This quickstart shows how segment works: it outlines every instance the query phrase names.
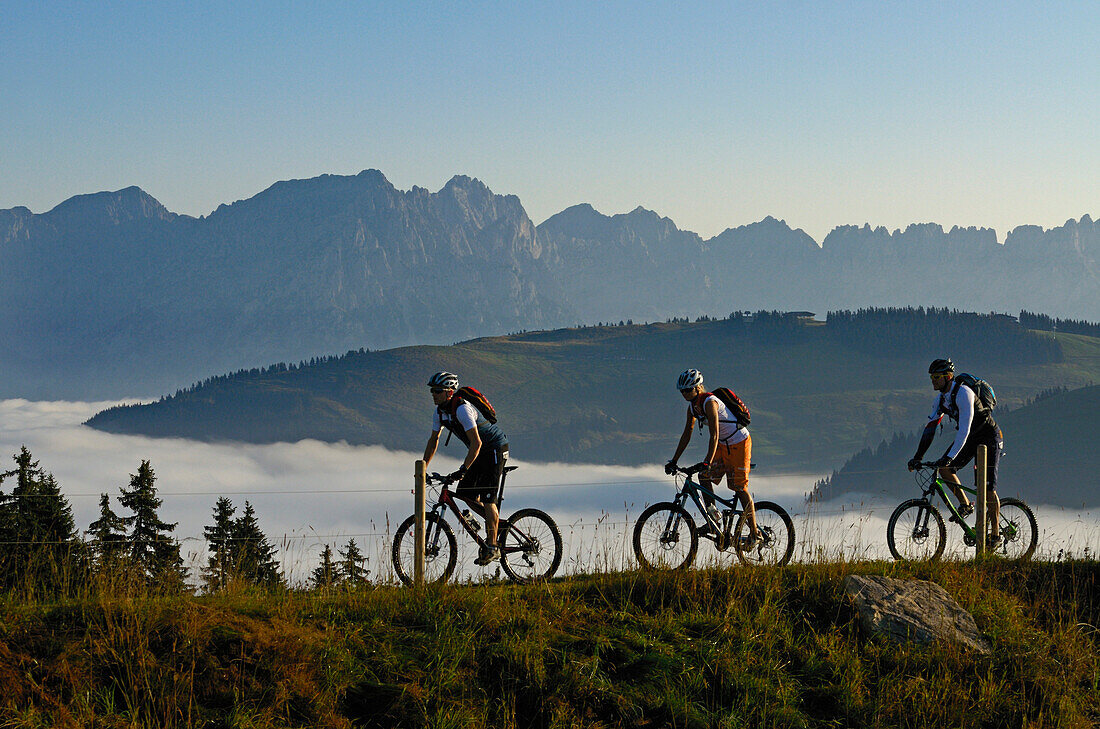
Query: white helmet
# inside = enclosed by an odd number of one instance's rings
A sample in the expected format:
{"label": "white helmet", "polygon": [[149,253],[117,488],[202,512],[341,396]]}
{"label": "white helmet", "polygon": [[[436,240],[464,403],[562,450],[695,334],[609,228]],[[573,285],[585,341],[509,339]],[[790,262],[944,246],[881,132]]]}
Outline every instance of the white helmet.
{"label": "white helmet", "polygon": [[692,389],[703,384],[703,377],[700,371],[696,369],[688,369],[680,374],[677,383],[677,389],[682,391]]}
{"label": "white helmet", "polygon": [[445,371],[441,371],[432,376],[427,385],[432,388],[445,389],[457,389],[459,385],[459,381],[457,376],[451,373]]}

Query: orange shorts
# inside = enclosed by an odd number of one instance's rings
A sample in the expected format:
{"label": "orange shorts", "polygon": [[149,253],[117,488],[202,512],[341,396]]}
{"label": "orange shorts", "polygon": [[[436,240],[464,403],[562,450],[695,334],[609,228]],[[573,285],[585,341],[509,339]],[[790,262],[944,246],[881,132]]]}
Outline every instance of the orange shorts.
{"label": "orange shorts", "polygon": [[742,441],[728,446],[719,442],[710,470],[705,474],[706,480],[717,485],[725,477],[729,486],[732,490],[739,491],[747,489],[751,457],[751,436]]}

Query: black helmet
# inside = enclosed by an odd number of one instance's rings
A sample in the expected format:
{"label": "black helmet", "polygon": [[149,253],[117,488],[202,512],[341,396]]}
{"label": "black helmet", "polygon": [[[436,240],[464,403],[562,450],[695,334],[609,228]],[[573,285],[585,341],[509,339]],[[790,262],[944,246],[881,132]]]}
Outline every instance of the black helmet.
{"label": "black helmet", "polygon": [[929,374],[939,374],[954,373],[954,365],[951,359],[947,358],[945,359],[935,359],[930,365],[928,370]]}
{"label": "black helmet", "polygon": [[432,376],[427,385],[432,388],[449,389],[457,389],[459,385],[459,381],[456,375],[445,371],[441,371]]}

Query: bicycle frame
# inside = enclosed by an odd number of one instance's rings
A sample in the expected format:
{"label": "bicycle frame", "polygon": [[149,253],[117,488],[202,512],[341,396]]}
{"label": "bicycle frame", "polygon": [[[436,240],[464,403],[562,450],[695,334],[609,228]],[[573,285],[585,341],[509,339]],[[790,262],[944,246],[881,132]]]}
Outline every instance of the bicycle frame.
{"label": "bicycle frame", "polygon": [[[483,548],[488,548],[488,542],[471,529],[466,520],[462,518],[456,500],[464,497],[457,496],[449,490],[448,485],[442,484],[438,500],[431,510],[439,519],[443,520],[442,511],[448,508],[453,515],[457,523],[461,525],[464,531]],[[435,529],[431,536],[430,547],[436,547],[439,536],[439,530]]]}
{"label": "bicycle frame", "polygon": [[[689,498],[693,501],[706,522],[715,529],[716,533],[725,534],[732,525],[735,518],[743,512],[735,495],[732,500],[721,497],[705,486],[693,479],[692,474],[686,474],[684,480],[673,501],[676,506],[683,508]],[[726,524],[719,524],[715,522],[704,505],[701,498],[703,494],[709,495],[725,507],[724,520]]]}
{"label": "bicycle frame", "polygon": [[[951,520],[958,524],[967,536],[974,540],[978,539],[976,530],[967,524],[948,495],[948,483],[939,475],[938,470],[933,468],[927,482],[922,488],[923,498],[931,504],[933,494],[938,494],[953,516]],[[976,496],[977,488],[968,487],[960,483],[959,487],[970,494]],[[927,527],[925,523],[922,527]]]}
{"label": "bicycle frame", "polygon": [[[489,543],[472,529],[460,513],[457,501],[459,499],[473,506],[472,501],[451,491],[448,483],[444,482],[439,474],[432,474],[428,482],[437,482],[440,486],[439,496],[429,512],[436,515],[441,522],[443,518],[443,511],[448,508],[465,532],[470,537],[483,549],[489,549]],[[503,531],[510,526],[505,519],[501,518],[498,523],[497,546],[504,552],[512,552],[524,550],[520,546],[509,548],[500,546]],[[498,509],[503,500],[503,492],[507,473],[518,467],[514,466],[506,466],[502,475],[498,493],[500,497],[497,502]],[[437,549],[440,530],[434,528],[426,541],[426,549]]]}

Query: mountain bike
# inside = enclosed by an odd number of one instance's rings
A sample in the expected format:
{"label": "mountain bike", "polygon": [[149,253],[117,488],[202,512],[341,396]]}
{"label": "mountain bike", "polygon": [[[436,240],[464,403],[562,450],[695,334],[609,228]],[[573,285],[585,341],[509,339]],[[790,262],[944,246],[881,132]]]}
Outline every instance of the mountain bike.
{"label": "mountain bike", "polygon": [[[507,519],[501,518],[498,527],[497,542],[501,553],[500,562],[505,574],[515,583],[526,583],[550,579],[559,567],[563,551],[560,531],[550,516],[538,509],[526,508],[515,512]],[[488,542],[478,533],[479,523],[460,513],[456,499],[466,500],[448,488],[456,480],[433,472],[425,478],[427,485],[440,485],[434,506],[425,515],[425,552],[424,579],[426,583],[445,583],[454,572],[458,554],[455,532],[446,520],[448,510],[467,534],[481,549],[488,549]],[[406,584],[413,584],[415,557],[415,515],[407,518],[397,529],[392,548],[393,563],[398,577]],[[507,474],[519,467],[506,465],[498,493],[502,495]]]}
{"label": "mountain bike", "polygon": [[[950,521],[958,524],[963,532],[963,542],[970,547],[976,546],[978,536],[976,530],[965,522],[964,518],[948,496],[948,485],[938,474],[938,470],[933,462],[921,462],[915,471],[915,478],[923,493],[920,499],[911,499],[900,504],[891,515],[887,528],[887,540],[890,552],[897,561],[935,561],[942,556],[946,543],[946,526],[943,517],[931,500],[937,493],[951,514]],[[987,550],[1011,560],[1025,560],[1031,557],[1037,545],[1038,533],[1036,518],[1028,505],[1019,499],[1007,497],[1000,499],[999,522],[1000,544]],[[963,490],[976,497],[978,490],[962,485]]]}
{"label": "mountain bike", "polygon": [[[780,505],[766,501],[755,501],[755,512],[759,538],[755,544],[750,543],[750,528],[744,512],[740,509],[736,498],[724,499],[693,478],[699,471],[697,465],[686,469],[674,468],[674,477],[684,476],[673,501],[656,503],[644,510],[636,522],[633,534],[633,547],[636,558],[644,568],[658,570],[674,570],[686,568],[692,564],[696,556],[700,537],[711,540],[719,553],[734,552],[743,564],[784,565],[790,560],[794,547],[795,534],[791,518]],[[715,520],[705,507],[700,497],[705,494],[712,496],[722,508],[720,520]],[[699,528],[685,507],[689,499],[694,502],[702,516],[703,526]]]}

